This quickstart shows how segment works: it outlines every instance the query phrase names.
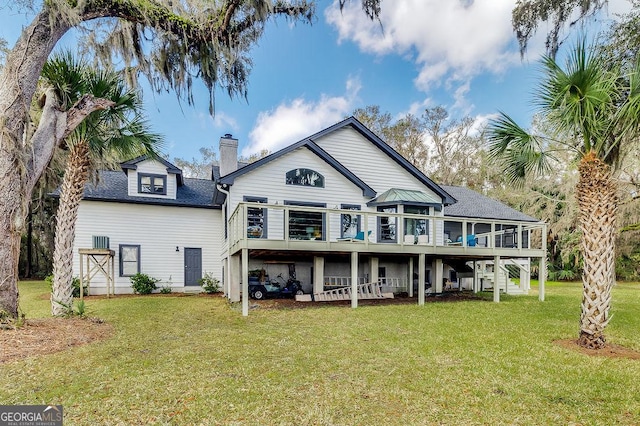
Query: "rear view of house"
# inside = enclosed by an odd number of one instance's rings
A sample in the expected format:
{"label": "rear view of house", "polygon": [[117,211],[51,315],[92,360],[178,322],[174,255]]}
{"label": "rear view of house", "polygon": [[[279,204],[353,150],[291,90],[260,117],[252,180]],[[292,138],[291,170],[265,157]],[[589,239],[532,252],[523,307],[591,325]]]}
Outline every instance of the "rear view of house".
{"label": "rear view of house", "polygon": [[[488,289],[516,292],[527,292],[531,258],[545,260],[545,224],[466,188],[437,185],[354,118],[350,118],[248,165],[237,163],[237,141],[229,134],[220,139],[220,165],[212,170],[212,180],[183,179],[181,171],[166,161],[142,157],[122,164],[122,171],[102,172],[98,183],[88,186],[80,208],[74,252],[74,273],[80,274],[81,251],[92,250],[97,236],[110,245],[101,249],[113,256],[115,293],[130,291],[129,275],[144,272],[179,290],[195,289],[201,274],[209,273],[221,280],[225,294],[233,301],[243,300],[244,314],[248,313],[249,279],[298,279],[309,299],[349,298],[356,307],[358,298],[378,296],[383,293],[417,293],[420,304],[428,293],[441,293],[449,288]],[[92,292],[106,292],[106,281],[97,273],[91,281]],[[508,270],[521,272],[519,287],[509,280]]]}

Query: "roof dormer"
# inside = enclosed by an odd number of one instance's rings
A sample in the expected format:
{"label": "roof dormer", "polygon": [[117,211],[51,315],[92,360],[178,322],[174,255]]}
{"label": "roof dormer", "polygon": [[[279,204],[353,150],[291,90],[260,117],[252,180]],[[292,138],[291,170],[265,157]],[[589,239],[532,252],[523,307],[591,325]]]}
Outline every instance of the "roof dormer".
{"label": "roof dormer", "polygon": [[132,196],[176,199],[177,187],[182,186],[183,182],[181,170],[171,163],[161,158],[154,158],[144,155],[120,164],[123,170],[127,176],[128,180],[128,195]]}

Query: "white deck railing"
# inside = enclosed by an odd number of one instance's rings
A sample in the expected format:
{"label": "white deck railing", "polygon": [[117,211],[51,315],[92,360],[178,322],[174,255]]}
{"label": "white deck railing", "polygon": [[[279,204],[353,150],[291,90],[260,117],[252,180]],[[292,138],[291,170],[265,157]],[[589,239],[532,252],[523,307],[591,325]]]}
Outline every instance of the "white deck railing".
{"label": "white deck railing", "polygon": [[[260,203],[241,202],[230,216],[227,231],[230,248],[241,242],[255,241],[308,242],[327,245],[344,242],[361,243],[367,246],[377,244],[390,244],[400,246],[416,246],[482,248],[499,248],[544,250],[542,236],[546,235],[546,225],[542,222],[523,222],[462,217],[458,218],[439,216],[382,212],[364,210],[360,211],[330,208],[309,207]],[[351,238],[344,237],[343,220],[345,214],[355,218],[356,226],[349,229]],[[252,216],[252,224],[249,225],[248,216],[249,208],[253,214],[258,209],[262,211],[262,224],[256,225],[256,218]],[[419,231],[405,235],[405,229],[419,229]],[[356,230],[360,233],[360,238],[353,238]]]}

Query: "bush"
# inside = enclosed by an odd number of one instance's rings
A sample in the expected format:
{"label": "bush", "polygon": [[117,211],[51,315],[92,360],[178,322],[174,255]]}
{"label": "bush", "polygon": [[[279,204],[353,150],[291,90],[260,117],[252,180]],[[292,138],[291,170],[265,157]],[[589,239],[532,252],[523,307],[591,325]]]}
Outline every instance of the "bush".
{"label": "bush", "polygon": [[221,291],[220,282],[217,278],[215,278],[209,273],[205,273],[204,277],[199,280],[198,281],[201,286],[205,292],[209,294],[218,293]]}
{"label": "bush", "polygon": [[163,286],[160,290],[160,293],[163,294],[171,294],[172,292],[172,288],[170,286],[166,285],[167,286]]}
{"label": "bush", "polygon": [[153,290],[157,289],[156,283],[160,281],[159,279],[153,278],[145,274],[138,273],[130,277],[131,284],[133,289],[134,293],[143,295],[152,293]]}
{"label": "bush", "polygon": [[[73,286],[72,296],[77,298],[80,297],[80,281],[79,277],[72,277],[72,288]],[[50,291],[52,291],[53,281],[53,274],[50,274],[43,279],[48,283]],[[83,287],[83,295],[89,295],[88,290],[86,284]]]}

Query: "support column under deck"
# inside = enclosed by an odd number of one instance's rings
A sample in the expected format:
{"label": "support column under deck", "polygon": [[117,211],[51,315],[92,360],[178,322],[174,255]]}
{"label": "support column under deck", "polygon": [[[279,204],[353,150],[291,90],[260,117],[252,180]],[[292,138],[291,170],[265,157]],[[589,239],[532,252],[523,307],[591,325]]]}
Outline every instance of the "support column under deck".
{"label": "support column under deck", "polygon": [[371,257],[370,260],[370,274],[369,274],[371,283],[377,283],[379,280],[378,272],[379,270],[379,258],[377,257]]}
{"label": "support column under deck", "polygon": [[249,275],[248,258],[248,249],[244,248],[242,250],[242,273],[241,277],[242,283],[242,316],[248,316],[249,306],[249,302],[248,279]]}
{"label": "support column under deck", "polygon": [[434,259],[432,264],[432,268],[434,275],[434,282],[431,287],[433,288],[435,293],[443,293],[443,278],[444,274],[443,263],[442,259]]}
{"label": "support column under deck", "polygon": [[410,256],[409,260],[408,275],[408,293],[409,297],[413,297],[414,289],[413,285],[414,263],[414,258]]}
{"label": "support column under deck", "polygon": [[[494,284],[493,293],[493,301],[497,303],[498,302],[500,301],[499,286],[499,274],[500,256],[494,256],[494,281],[493,286]],[[505,286],[507,286],[509,282],[505,282]]]}
{"label": "support column under deck", "polygon": [[418,305],[424,305],[425,301],[425,282],[426,256],[424,253],[420,253],[418,257],[418,270],[419,268],[418,275]]}
{"label": "support column under deck", "polygon": [[358,304],[358,252],[352,252],[351,255],[351,304],[352,308],[357,308]]}
{"label": "support column under deck", "polygon": [[547,267],[546,256],[540,258],[539,269],[539,301],[545,301],[545,288],[547,273]]}
{"label": "support column under deck", "polygon": [[316,294],[320,293],[324,291],[324,276],[325,258],[320,256],[315,256],[314,259],[314,270],[313,268],[314,273],[312,278],[313,280],[313,288],[312,293]]}
{"label": "support column under deck", "polygon": [[240,255],[234,254],[229,257],[229,292],[228,297],[231,302],[240,302],[240,276],[241,272],[240,267]]}

